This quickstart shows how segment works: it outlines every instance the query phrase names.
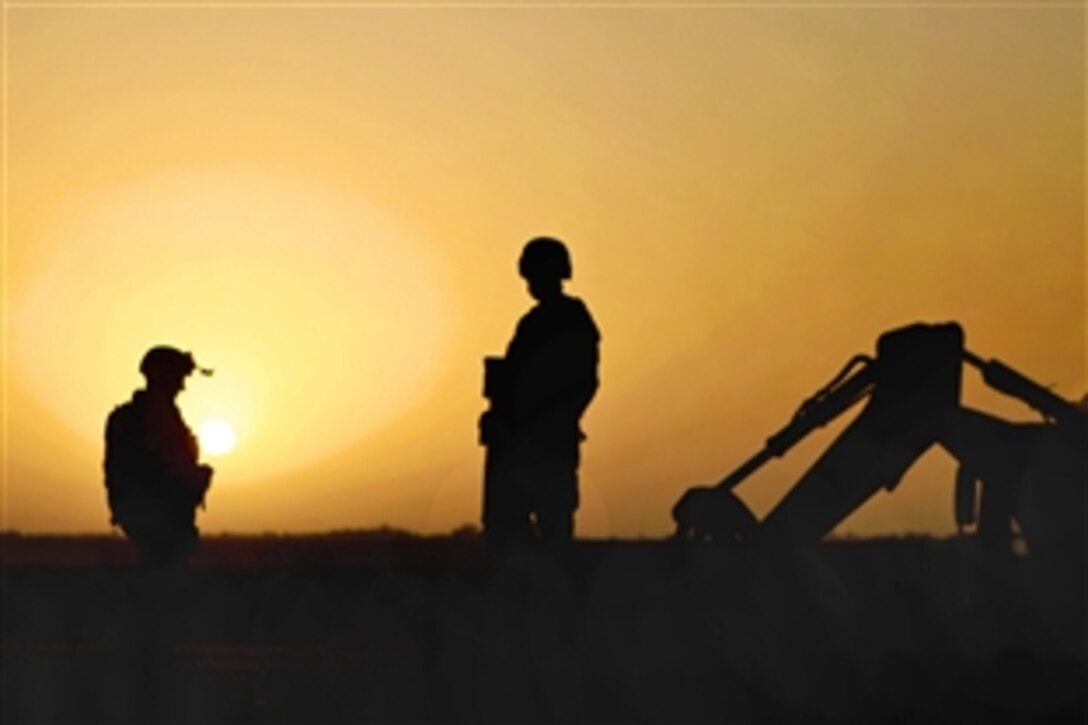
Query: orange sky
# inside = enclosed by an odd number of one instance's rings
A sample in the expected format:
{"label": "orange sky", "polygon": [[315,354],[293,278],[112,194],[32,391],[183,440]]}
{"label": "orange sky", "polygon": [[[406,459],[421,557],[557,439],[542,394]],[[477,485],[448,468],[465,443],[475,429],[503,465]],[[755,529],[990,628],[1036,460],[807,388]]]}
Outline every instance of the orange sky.
{"label": "orange sky", "polygon": [[[190,349],[217,375],[192,381],[180,401],[191,423],[219,415],[238,428],[238,448],[219,460],[203,531],[303,531],[382,525],[439,533],[478,519],[481,453],[475,442],[482,356],[500,353],[530,301],[514,269],[521,243],[539,233],[562,237],[574,253],[572,292],[587,301],[603,332],[601,391],[587,415],[579,533],[592,536],[661,535],[670,529],[669,509],[687,486],[714,481],[743,461],[855,352],[871,352],[879,332],[914,320],[961,320],[972,351],[1002,359],[1072,400],[1085,392],[1085,12],[1081,6],[597,8],[332,7],[38,6],[24,1],[5,6],[5,405],[4,527],[26,531],[102,531],[108,527],[99,467],[105,414],[141,383],[135,367],[144,348],[163,341]],[[840,529],[855,534],[952,531],[952,460],[933,451],[893,495],[880,495]],[[738,490],[762,514],[832,439],[834,428],[819,432]],[[1031,420],[1026,407],[988,393],[968,371],[965,401],[1007,418]]]}

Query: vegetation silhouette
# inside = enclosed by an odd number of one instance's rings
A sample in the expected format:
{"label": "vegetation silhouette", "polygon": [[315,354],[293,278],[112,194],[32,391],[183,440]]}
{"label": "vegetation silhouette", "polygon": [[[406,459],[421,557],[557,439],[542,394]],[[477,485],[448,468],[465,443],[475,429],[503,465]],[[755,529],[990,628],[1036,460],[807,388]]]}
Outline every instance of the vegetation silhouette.
{"label": "vegetation silhouette", "polygon": [[131,400],[115,408],[107,418],[103,467],[111,523],[118,526],[139,549],[145,565],[162,566],[182,562],[192,555],[199,537],[195,522],[196,508],[203,506],[213,472],[212,467],[199,463],[198,441],[183,419],[175,403],[176,396],[185,388],[185,379],[197,368],[192,355],[169,346],[155,346],[145,353],[138,368],[146,380],[145,388],[134,393]]}
{"label": "vegetation silhouette", "polygon": [[486,447],[482,520],[487,541],[500,546],[539,540],[555,544],[570,541],[574,531],[574,513],[579,504],[578,475],[581,442],[586,438],[578,423],[598,389],[599,331],[584,302],[563,292],[563,283],[573,275],[569,252],[563,243],[551,237],[536,237],[525,244],[517,266],[537,304],[520,319],[503,358],[485,358],[484,393],[491,404],[479,420],[479,441]]}

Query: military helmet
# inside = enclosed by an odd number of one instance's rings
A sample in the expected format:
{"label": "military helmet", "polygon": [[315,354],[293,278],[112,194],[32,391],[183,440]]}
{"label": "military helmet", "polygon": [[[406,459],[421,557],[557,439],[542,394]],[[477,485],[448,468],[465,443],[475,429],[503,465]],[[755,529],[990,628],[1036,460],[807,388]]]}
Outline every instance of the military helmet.
{"label": "military helmet", "polygon": [[518,265],[519,273],[525,279],[541,278],[570,279],[572,275],[572,267],[569,253],[562,241],[549,237],[537,237],[527,242],[520,256]]}
{"label": "military helmet", "polygon": [[142,358],[139,369],[142,374],[148,378],[167,376],[186,377],[197,368],[192,354],[170,346],[155,346],[148,350]]}

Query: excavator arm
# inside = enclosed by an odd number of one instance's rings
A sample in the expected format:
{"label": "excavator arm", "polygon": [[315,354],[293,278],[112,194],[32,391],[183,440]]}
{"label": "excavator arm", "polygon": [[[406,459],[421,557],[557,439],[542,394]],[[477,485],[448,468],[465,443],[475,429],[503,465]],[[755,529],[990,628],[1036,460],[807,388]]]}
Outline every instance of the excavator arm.
{"label": "excavator arm", "polygon": [[[890,331],[878,339],[876,359],[857,356],[833,381],[801,406],[789,424],[768,439],[763,449],[713,487],[696,487],[686,492],[673,509],[677,538],[736,541],[817,542],[880,489],[893,490],[913,463],[934,444],[940,444],[962,463],[957,490],[957,520],[974,519],[976,481],[985,482],[987,493],[979,528],[1007,534],[1010,514],[1024,520],[1035,518],[1034,530],[1044,529],[1038,522],[1059,517],[1057,513],[1039,514],[1039,510],[1070,506],[1070,481],[1074,481],[1081,500],[1084,468],[1084,412],[996,359],[985,361],[964,348],[962,328],[954,323],[935,325],[918,324]],[[771,459],[783,455],[806,435],[838,417],[863,399],[867,405],[760,523],[731,490]],[[1044,415],[1045,424],[1014,424],[959,405],[961,378],[964,363],[980,369],[987,384],[1030,405]],[[1066,491],[1027,515],[1021,503],[1024,481],[1032,478],[1061,479],[1067,483],[1049,487]],[[1066,510],[1065,530],[1075,524]],[[1071,508],[1079,518],[1084,506]],[[1035,495],[1036,503],[1050,494]]]}
{"label": "excavator arm", "polygon": [[744,539],[750,535],[756,522],[749,510],[730,492],[772,459],[783,456],[810,433],[837,418],[859,402],[870,395],[875,377],[872,357],[858,355],[853,358],[835,378],[800,406],[789,423],[767,439],[763,448],[713,486],[691,488],[673,508],[673,517],[677,523],[676,538]]}

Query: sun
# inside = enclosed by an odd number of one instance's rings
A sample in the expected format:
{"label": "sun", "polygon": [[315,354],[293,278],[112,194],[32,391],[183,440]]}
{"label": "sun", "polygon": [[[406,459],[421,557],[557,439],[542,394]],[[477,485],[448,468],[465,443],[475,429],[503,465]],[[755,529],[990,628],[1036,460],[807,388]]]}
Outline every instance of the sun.
{"label": "sun", "polygon": [[234,448],[237,438],[234,428],[224,420],[217,418],[207,420],[199,427],[198,436],[201,449],[212,455],[224,455],[228,453]]}
{"label": "sun", "polygon": [[[177,405],[196,431],[213,417],[227,421],[236,434],[198,435],[206,451],[215,456],[233,439],[231,481],[263,480],[334,455],[382,432],[414,407],[443,373],[452,302],[445,280],[444,251],[414,231],[414,225],[371,203],[360,189],[258,166],[210,165],[133,178],[117,186],[69,198],[42,227],[41,236],[22,246],[32,283],[11,289],[11,369],[31,394],[94,447],[100,445],[102,416],[141,383],[135,364],[151,344],[165,342],[193,352],[200,364],[215,369],[215,377],[190,381]],[[71,349],[86,354],[79,368],[102,373],[93,386],[69,364]],[[374,355],[374,341],[380,341],[384,354]]]}

